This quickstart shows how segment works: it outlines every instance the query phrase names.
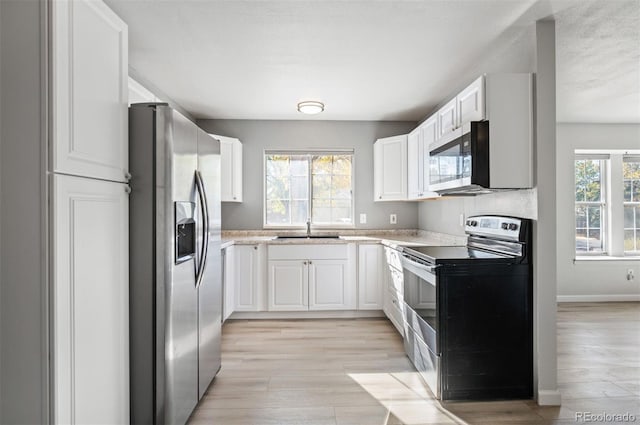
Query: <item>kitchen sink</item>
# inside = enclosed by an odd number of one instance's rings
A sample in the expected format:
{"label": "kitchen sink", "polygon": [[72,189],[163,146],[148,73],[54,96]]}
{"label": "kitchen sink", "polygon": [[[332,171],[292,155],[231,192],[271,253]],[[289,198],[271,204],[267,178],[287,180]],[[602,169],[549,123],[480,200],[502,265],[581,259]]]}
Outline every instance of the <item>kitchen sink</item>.
{"label": "kitchen sink", "polygon": [[274,239],[338,239],[341,237],[338,235],[312,235],[308,236],[304,235],[279,235]]}

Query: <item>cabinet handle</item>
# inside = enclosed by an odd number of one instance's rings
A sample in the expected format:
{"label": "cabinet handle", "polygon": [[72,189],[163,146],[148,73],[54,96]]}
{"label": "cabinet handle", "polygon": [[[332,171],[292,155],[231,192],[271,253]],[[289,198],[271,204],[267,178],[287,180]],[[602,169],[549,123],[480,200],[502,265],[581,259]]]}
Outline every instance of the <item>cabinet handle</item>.
{"label": "cabinet handle", "polygon": [[309,260],[308,264],[312,264],[311,260],[310,262]]}
{"label": "cabinet handle", "polygon": [[255,251],[256,250],[259,248],[256,246],[253,247]]}
{"label": "cabinet handle", "polygon": [[235,195],[233,198],[235,201],[237,199]]}
{"label": "cabinet handle", "polygon": [[305,265],[307,265],[307,262],[305,261],[302,263]]}
{"label": "cabinet handle", "polygon": [[131,180],[132,176],[129,172],[125,172],[124,176],[127,181]]}
{"label": "cabinet handle", "polygon": [[129,185],[125,185],[124,189],[125,193],[130,194],[131,192],[131,187]]}
{"label": "cabinet handle", "polygon": [[382,199],[382,196],[379,196],[379,199]]}

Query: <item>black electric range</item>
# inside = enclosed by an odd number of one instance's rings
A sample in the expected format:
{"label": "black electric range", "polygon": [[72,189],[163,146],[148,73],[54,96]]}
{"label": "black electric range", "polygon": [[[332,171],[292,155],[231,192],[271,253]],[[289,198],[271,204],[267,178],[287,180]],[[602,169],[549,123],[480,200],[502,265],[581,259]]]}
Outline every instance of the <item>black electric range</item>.
{"label": "black electric range", "polygon": [[468,218],[465,229],[469,240],[466,246],[400,246],[404,285],[405,351],[438,399],[445,400],[530,399],[533,394],[533,360],[531,226],[530,220],[504,216],[476,216]]}

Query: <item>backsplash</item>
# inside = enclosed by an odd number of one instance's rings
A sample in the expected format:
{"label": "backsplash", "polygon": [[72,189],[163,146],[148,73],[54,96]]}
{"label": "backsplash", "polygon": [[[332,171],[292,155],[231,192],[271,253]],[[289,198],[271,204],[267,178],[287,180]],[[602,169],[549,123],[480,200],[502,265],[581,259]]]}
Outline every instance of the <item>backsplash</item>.
{"label": "backsplash", "polygon": [[419,229],[456,235],[464,235],[464,225],[460,225],[460,215],[463,214],[465,220],[468,216],[484,214],[502,215],[533,219],[537,219],[537,189],[529,189],[499,192],[471,197],[443,197],[437,200],[421,202],[419,208]]}

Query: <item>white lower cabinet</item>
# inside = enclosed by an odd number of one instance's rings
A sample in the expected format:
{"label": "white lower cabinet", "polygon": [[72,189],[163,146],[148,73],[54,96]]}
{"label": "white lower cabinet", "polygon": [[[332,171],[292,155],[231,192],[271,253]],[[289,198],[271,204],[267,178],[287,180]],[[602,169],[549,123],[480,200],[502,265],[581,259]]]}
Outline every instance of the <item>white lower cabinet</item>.
{"label": "white lower cabinet", "polygon": [[268,309],[271,311],[291,311],[308,310],[309,306],[308,293],[309,293],[308,286],[309,282],[307,261],[299,260],[275,260],[269,262],[268,293]]}
{"label": "white lower cabinet", "polygon": [[235,309],[235,247],[232,245],[222,250],[223,262],[223,303],[222,308],[223,314],[222,318],[223,322],[226,321]]}
{"label": "white lower cabinet", "polygon": [[355,244],[328,245],[308,245],[275,245],[269,247],[268,278],[268,311],[340,310],[351,310],[356,309],[355,254]]}
{"label": "white lower cabinet", "polygon": [[263,308],[262,295],[263,297],[263,265],[264,245],[260,244],[256,245],[235,245],[233,254],[234,260],[234,294],[235,302],[234,311],[261,311]]}
{"label": "white lower cabinet", "polygon": [[309,310],[334,310],[355,309],[355,304],[351,295],[353,285],[349,276],[349,260],[339,260],[321,259],[319,260],[309,260]]}
{"label": "white lower cabinet", "polygon": [[129,423],[129,319],[128,197],[125,184],[55,174],[53,178],[53,230],[52,271],[54,278],[52,289],[53,333],[52,337],[53,367],[53,399],[54,423]]}
{"label": "white lower cabinet", "polygon": [[381,244],[360,244],[358,247],[358,309],[379,310],[383,308],[383,284],[385,283],[383,273],[383,249]]}
{"label": "white lower cabinet", "polygon": [[386,247],[384,249],[383,271],[384,303],[383,309],[386,315],[402,336],[404,336],[404,311],[405,307],[403,294],[404,290],[404,279],[400,261],[399,252],[392,248]]}

